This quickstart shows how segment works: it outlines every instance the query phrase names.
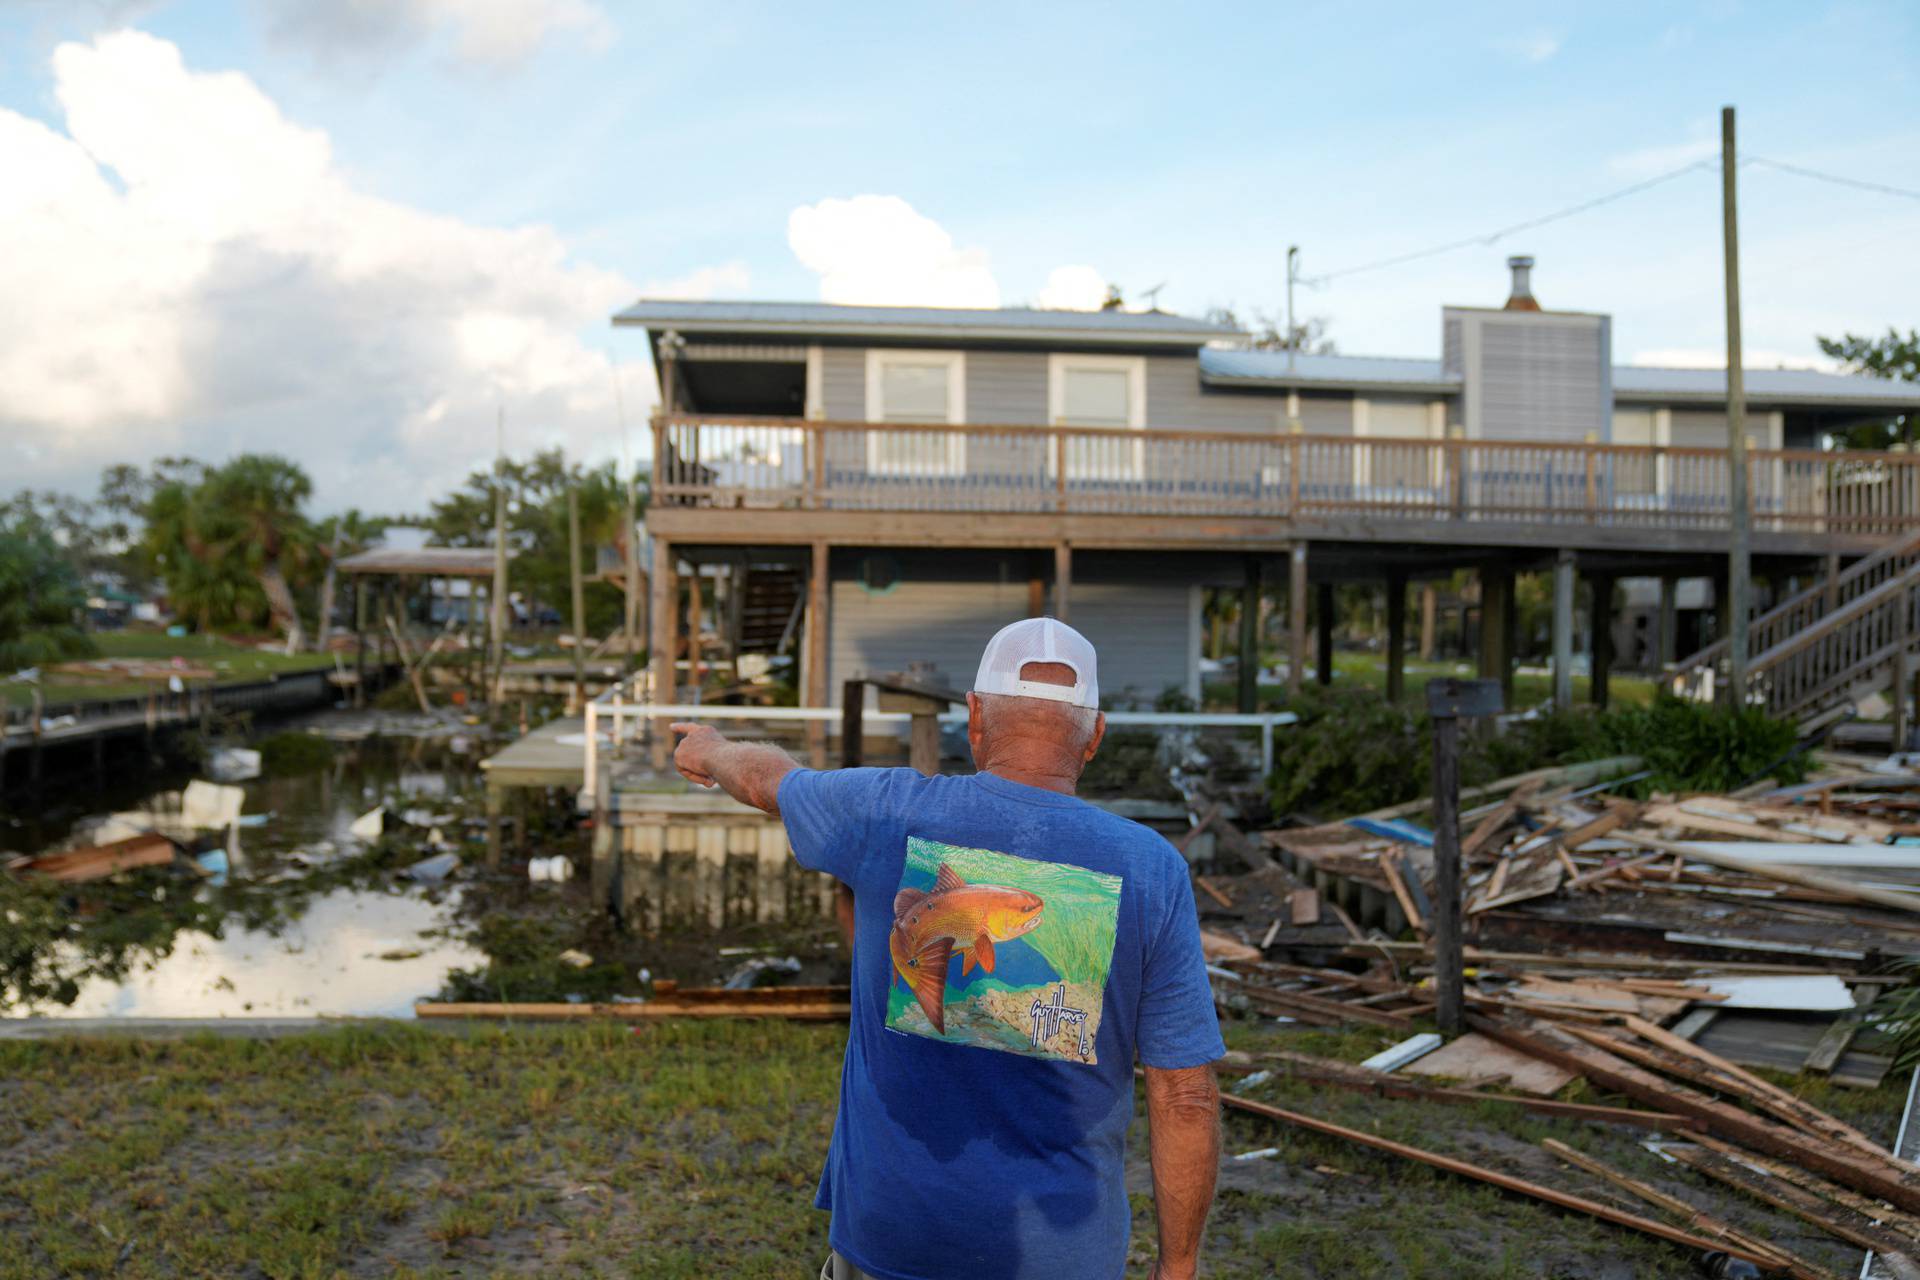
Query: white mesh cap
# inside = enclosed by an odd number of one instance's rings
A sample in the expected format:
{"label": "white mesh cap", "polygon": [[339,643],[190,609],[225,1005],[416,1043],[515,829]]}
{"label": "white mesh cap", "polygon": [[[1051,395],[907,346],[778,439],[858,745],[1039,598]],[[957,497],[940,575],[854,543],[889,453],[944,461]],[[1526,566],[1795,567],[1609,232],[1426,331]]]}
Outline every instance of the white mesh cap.
{"label": "white mesh cap", "polygon": [[[1004,627],[987,643],[974,684],[975,693],[1039,698],[1094,709],[1099,705],[1096,658],[1093,646],[1084,636],[1066,624],[1050,617],[1024,619]],[[1077,677],[1073,686],[1021,679],[1021,670],[1030,663],[1055,663],[1069,666]]]}

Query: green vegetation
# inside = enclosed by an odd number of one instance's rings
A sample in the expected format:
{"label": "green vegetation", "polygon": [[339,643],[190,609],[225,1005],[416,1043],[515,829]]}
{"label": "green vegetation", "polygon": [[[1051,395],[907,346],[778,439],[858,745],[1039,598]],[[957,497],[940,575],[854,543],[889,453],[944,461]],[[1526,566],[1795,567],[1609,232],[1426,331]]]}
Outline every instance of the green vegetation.
{"label": "green vegetation", "polygon": [[296,731],[282,731],[265,737],[256,744],[262,756],[262,770],[269,775],[276,775],[311,772],[327,767],[335,759],[332,744],[315,734]]}
{"label": "green vegetation", "polygon": [[[1920,330],[1910,329],[1903,335],[1891,325],[1883,337],[1873,338],[1848,333],[1837,339],[1815,338],[1824,354],[1844,361],[1849,372],[1890,379],[1920,381]],[[1837,442],[1846,448],[1884,450],[1895,444],[1912,445],[1920,433],[1920,414],[1903,413],[1845,428],[1838,434]]]}
{"label": "green vegetation", "polygon": [[[1629,705],[1603,712],[1579,709],[1510,721],[1504,732],[1476,725],[1464,737],[1461,768],[1462,784],[1468,787],[1534,769],[1626,754],[1641,756],[1653,776],[1627,788],[1632,792],[1732,789],[1765,774],[1789,783],[1801,777],[1803,765],[1792,753],[1797,739],[1793,727],[1752,710],[1737,712],[1662,696],[1643,706]],[[1390,703],[1372,691],[1309,689],[1293,706],[1302,721],[1277,737],[1270,793],[1275,813],[1308,813],[1327,818],[1389,806],[1426,794],[1431,784],[1431,723],[1422,711]]]}
{"label": "green vegetation", "polygon": [[[218,683],[242,683],[263,679],[276,674],[332,667],[332,659],[324,654],[288,654],[230,642],[211,635],[172,636],[152,631],[98,632],[91,636],[95,656],[105,658],[183,659],[196,665],[212,667]],[[90,680],[54,677],[44,678],[39,687],[46,705],[143,695],[154,683],[142,680]],[[0,684],[0,701],[20,707],[31,704],[32,686],[22,683]]]}
{"label": "green vegetation", "polygon": [[82,584],[45,524],[28,513],[10,517],[0,517],[0,673],[87,654],[92,647],[77,623],[86,601]]}
{"label": "green vegetation", "polygon": [[[351,1026],[269,1040],[201,1037],[172,1043],[117,1037],[0,1042],[0,1238],[0,1278],[249,1275],[269,1277],[519,1275],[782,1278],[811,1273],[825,1254],[826,1216],[810,1206],[833,1121],[845,1031],[839,1027],[744,1021],[645,1025],[430,1029],[401,1025]],[[1283,1276],[1312,1280],[1387,1275],[1456,1280],[1623,1276],[1673,1280],[1696,1274],[1688,1251],[1309,1132],[1230,1111],[1223,1122],[1226,1153],[1278,1147],[1276,1158],[1225,1163],[1202,1268],[1214,1280]],[[1597,1198],[1614,1198],[1604,1185],[1549,1158],[1536,1144],[1551,1135],[1841,1272],[1858,1255],[1645,1153],[1641,1133],[1546,1119],[1495,1103],[1470,1108],[1376,1099],[1281,1078],[1247,1089],[1250,1096]],[[1358,1060],[1393,1038],[1378,1032],[1312,1031],[1241,1022],[1226,1027],[1230,1046],[1254,1053],[1279,1048]],[[1902,1089],[1824,1090],[1776,1076],[1884,1141],[1898,1122]],[[1131,1276],[1145,1275],[1156,1248],[1150,1198],[1135,1194]],[[1137,1104],[1130,1156],[1139,1179],[1147,1132]]]}

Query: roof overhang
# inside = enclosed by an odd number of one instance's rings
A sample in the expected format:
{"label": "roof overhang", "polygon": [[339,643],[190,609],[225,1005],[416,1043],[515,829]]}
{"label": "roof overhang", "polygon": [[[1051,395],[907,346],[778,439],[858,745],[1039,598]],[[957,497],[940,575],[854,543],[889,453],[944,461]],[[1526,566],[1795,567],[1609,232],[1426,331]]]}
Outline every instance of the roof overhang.
{"label": "roof overhang", "polygon": [[1100,323],[1100,312],[1064,313],[1060,323],[1008,323],[992,310],[953,309],[933,317],[931,308],[847,308],[843,314],[823,303],[812,316],[756,315],[744,309],[734,314],[700,315],[690,309],[642,301],[612,316],[615,326],[646,328],[656,337],[669,330],[683,336],[734,341],[783,340],[943,344],[974,343],[1141,349],[1196,349],[1210,341],[1242,337],[1241,331],[1169,316],[1165,319],[1181,323],[1156,324],[1144,313],[1127,313],[1125,324]]}
{"label": "roof overhang", "polygon": [[1380,380],[1274,376],[1237,376],[1213,374],[1202,370],[1201,384],[1212,387],[1274,393],[1323,391],[1328,392],[1369,392],[1383,394],[1405,394],[1458,395],[1461,390],[1461,381],[1457,380]]}

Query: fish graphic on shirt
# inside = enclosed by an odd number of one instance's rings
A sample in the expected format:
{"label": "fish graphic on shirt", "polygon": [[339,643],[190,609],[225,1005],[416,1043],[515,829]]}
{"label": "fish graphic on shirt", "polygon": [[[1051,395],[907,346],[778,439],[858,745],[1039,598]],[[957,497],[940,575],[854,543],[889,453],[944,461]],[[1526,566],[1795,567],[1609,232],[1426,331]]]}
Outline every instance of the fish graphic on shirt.
{"label": "fish graphic on shirt", "polygon": [[932,891],[901,888],[894,898],[894,922],[888,942],[895,970],[906,983],[936,1032],[944,1036],[944,1003],[947,966],[955,949],[961,954],[963,976],[977,964],[988,974],[996,967],[994,945],[1027,934],[1039,924],[1044,901],[1026,890],[991,884],[968,884],[944,862],[940,864]]}

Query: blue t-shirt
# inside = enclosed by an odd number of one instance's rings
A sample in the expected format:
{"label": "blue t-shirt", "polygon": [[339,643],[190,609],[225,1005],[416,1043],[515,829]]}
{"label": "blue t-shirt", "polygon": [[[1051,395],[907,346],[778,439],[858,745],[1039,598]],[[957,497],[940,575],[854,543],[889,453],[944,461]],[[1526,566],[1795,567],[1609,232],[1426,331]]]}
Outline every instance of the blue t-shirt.
{"label": "blue t-shirt", "polygon": [[835,1132],[815,1204],[831,1211],[830,1243],[854,1264],[884,1280],[1118,1277],[1124,1269],[1131,1223],[1122,1170],[1135,1060],[1157,1068],[1193,1067],[1224,1054],[1204,965],[1187,866],[1158,834],[1078,799],[987,775],[926,777],[908,769],[799,770],[784,777],[777,800],[798,862],[848,883],[857,902],[850,1025]]}

